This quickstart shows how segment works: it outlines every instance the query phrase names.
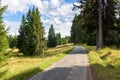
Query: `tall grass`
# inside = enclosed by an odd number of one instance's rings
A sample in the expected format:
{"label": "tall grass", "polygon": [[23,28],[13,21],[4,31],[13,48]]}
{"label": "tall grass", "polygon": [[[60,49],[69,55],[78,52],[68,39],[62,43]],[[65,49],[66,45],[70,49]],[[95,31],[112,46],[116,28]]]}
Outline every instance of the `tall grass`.
{"label": "tall grass", "polygon": [[11,58],[4,62],[5,64],[4,66],[0,67],[0,80],[25,80],[36,73],[41,71],[48,67],[49,66],[53,63],[64,57],[68,53],[72,50],[74,46],[72,45],[68,45],[70,46],[54,48],[48,49],[46,56],[43,58],[40,56],[31,57],[19,56],[21,57],[17,56],[19,57],[15,56],[11,57]]}
{"label": "tall grass", "polygon": [[120,50],[108,48],[104,48],[104,49],[96,51],[97,50],[94,50],[90,51],[89,56],[88,54],[90,62],[90,63],[94,72],[95,73],[97,77],[96,76],[97,80],[120,80]]}

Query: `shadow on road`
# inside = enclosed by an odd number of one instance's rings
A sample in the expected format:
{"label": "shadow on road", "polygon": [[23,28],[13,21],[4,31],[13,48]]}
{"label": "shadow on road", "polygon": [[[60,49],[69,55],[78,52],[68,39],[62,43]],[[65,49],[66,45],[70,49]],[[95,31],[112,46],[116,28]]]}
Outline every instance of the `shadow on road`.
{"label": "shadow on road", "polygon": [[[87,65],[86,67],[80,66],[74,66],[72,67],[60,67],[54,68],[50,70],[44,71],[40,73],[39,73],[28,80],[90,80],[92,79],[87,79],[89,78],[89,74],[87,78],[86,78],[85,74],[84,76],[85,73],[82,73],[85,71],[81,71],[87,68],[89,68]],[[76,72],[80,73],[76,75],[75,74]],[[72,71],[71,68],[72,69],[74,69],[73,73]],[[79,72],[80,71],[82,72]],[[79,75],[81,76],[78,76]]]}
{"label": "shadow on road", "polygon": [[[36,68],[31,70],[28,70],[24,72],[10,78],[8,79],[11,80],[83,80],[85,79],[81,79],[84,77],[81,78],[81,76],[83,76],[85,75],[83,74],[79,74],[80,76],[75,75],[72,75],[76,73],[76,71],[81,71],[86,68],[88,68],[88,66],[84,67],[80,66],[74,66],[72,67],[62,67],[54,68],[50,70],[46,71],[42,71],[40,68]],[[28,77],[32,76],[31,73],[34,74],[32,73],[36,74],[37,72],[37,75],[34,75],[32,78],[28,79]],[[76,69],[75,72],[72,72],[71,69]],[[90,80],[90,79],[86,79],[89,80]],[[23,76],[24,74],[24,78]],[[89,78],[89,76],[87,77]]]}

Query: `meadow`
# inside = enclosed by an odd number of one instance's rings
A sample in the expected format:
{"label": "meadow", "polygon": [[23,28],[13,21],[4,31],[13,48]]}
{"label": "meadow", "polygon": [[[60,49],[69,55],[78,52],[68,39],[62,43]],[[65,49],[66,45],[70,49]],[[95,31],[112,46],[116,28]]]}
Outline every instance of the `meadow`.
{"label": "meadow", "polygon": [[10,53],[13,54],[21,54],[19,55],[14,55],[8,59],[1,63],[0,68],[0,80],[25,80],[29,78],[33,75],[41,71],[42,71],[52,64],[59,60],[69,53],[74,47],[74,45],[65,45],[67,46],[63,46],[52,48],[50,48],[46,51],[44,59],[43,56],[24,56],[20,53],[15,52],[16,50],[12,51],[15,53]]}

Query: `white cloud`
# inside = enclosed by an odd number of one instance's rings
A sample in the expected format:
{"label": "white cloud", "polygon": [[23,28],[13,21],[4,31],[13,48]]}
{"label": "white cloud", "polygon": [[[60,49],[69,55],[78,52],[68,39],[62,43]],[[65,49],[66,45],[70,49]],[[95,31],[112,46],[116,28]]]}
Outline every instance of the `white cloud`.
{"label": "white cloud", "polygon": [[60,1],[58,0],[50,0],[50,7],[54,8],[59,7],[60,3]]}
{"label": "white cloud", "polygon": [[50,0],[50,7],[53,8],[57,8],[61,6],[64,2],[64,0]]}
{"label": "white cloud", "polygon": [[20,22],[11,21],[5,20],[4,19],[4,23],[7,29],[8,27],[9,29],[9,34],[14,35],[18,35],[18,31],[20,24]]}
{"label": "white cloud", "polygon": [[[2,0],[2,5],[8,5],[8,7],[7,11],[8,11],[14,14],[15,13],[19,12],[24,13],[26,12],[31,5],[34,5],[39,8],[41,15],[42,21],[46,31],[46,35],[48,32],[48,30],[51,24],[53,24],[55,28],[56,32],[61,32],[62,36],[66,35],[70,35],[70,28],[72,24],[72,22],[70,21],[72,21],[74,16],[77,11],[76,12],[72,11],[73,6],[72,3],[68,3],[64,1],[66,0],[13,0],[15,1],[11,0]],[[18,21],[18,23],[14,22],[10,21],[7,21],[7,24],[11,26],[14,26],[14,23],[15,23],[16,26],[20,25]],[[12,32],[13,28],[9,31],[11,32],[14,33]],[[15,28],[14,32],[16,30]]]}
{"label": "white cloud", "polygon": [[11,0],[1,0],[2,5],[7,5],[8,6],[7,9],[9,11],[12,13],[16,13],[17,11],[22,12],[26,11],[29,7],[28,5],[29,3],[30,5],[29,0],[13,0],[15,1]]}

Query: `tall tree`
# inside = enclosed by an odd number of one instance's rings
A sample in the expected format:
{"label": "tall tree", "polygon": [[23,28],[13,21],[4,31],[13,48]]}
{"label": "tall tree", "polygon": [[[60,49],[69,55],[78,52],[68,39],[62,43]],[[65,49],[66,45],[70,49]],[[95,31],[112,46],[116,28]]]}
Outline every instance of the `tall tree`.
{"label": "tall tree", "polygon": [[[19,35],[18,39],[19,45],[18,45],[20,50],[26,55],[38,55],[42,54],[42,40],[44,36],[44,29],[42,25],[41,19],[40,18],[40,14],[38,10],[38,8],[33,7],[33,9],[28,11],[27,16],[28,17],[24,17],[23,15],[21,26],[19,30],[20,35]],[[20,43],[21,41],[21,45]]]}
{"label": "tall tree", "polygon": [[71,41],[76,44],[82,43],[83,41],[84,35],[85,37],[84,32],[82,28],[83,26],[82,17],[79,17],[82,15],[75,15],[75,17],[74,17],[71,29]]}
{"label": "tall tree", "polygon": [[61,34],[59,33],[56,34],[57,45],[61,45],[62,44],[61,39]]}
{"label": "tall tree", "polygon": [[116,10],[115,5],[119,2],[116,0],[106,0],[106,5],[103,5],[106,7],[102,10],[104,10],[103,17],[103,31],[104,37],[103,35],[104,45],[109,46],[117,44],[116,43],[116,41],[115,36],[117,36],[113,34],[116,34],[117,30],[117,27],[113,24],[115,24],[117,19],[116,16]]}
{"label": "tall tree", "polygon": [[66,37],[62,37],[62,44],[66,44],[71,43],[70,36],[64,36]]}
{"label": "tall tree", "polygon": [[[75,6],[75,7],[80,8],[81,8],[81,12],[80,15],[82,15],[84,27],[82,28],[86,29],[83,31],[86,31],[87,35],[87,43],[90,44],[97,44],[97,48],[100,49],[104,46],[102,45],[106,45],[111,44],[112,41],[114,45],[114,43],[115,38],[114,40],[112,39],[116,37],[113,36],[113,34],[116,34],[115,26],[114,25],[116,20],[115,13],[116,15],[115,9],[116,3],[117,5],[118,0],[80,0],[80,2],[82,5]],[[108,37],[111,36],[111,38]]]}
{"label": "tall tree", "polygon": [[25,50],[26,52],[25,48],[26,50],[26,43],[25,45],[26,41],[26,33],[27,29],[25,28],[27,28],[27,24],[26,17],[23,15],[20,27],[18,32],[19,32],[18,38],[18,42],[17,46],[20,50],[21,52],[26,53]]}
{"label": "tall tree", "polygon": [[103,31],[102,18],[102,9],[103,11],[102,6],[103,8],[102,0],[99,0],[99,23],[98,32],[98,36],[97,49],[99,49],[103,48]]}
{"label": "tall tree", "polygon": [[[2,59],[6,50],[8,47],[7,33],[7,31],[4,26],[3,21],[2,13],[3,14],[5,12],[6,6],[2,7],[0,6],[0,59]],[[0,1],[0,5],[1,5],[1,0]]]}
{"label": "tall tree", "polygon": [[8,37],[9,47],[12,48],[17,47],[18,36],[14,35],[16,36],[10,35],[8,35]]}
{"label": "tall tree", "polygon": [[55,33],[55,31],[53,25],[52,23],[49,29],[48,38],[48,47],[55,47],[57,44]]}

